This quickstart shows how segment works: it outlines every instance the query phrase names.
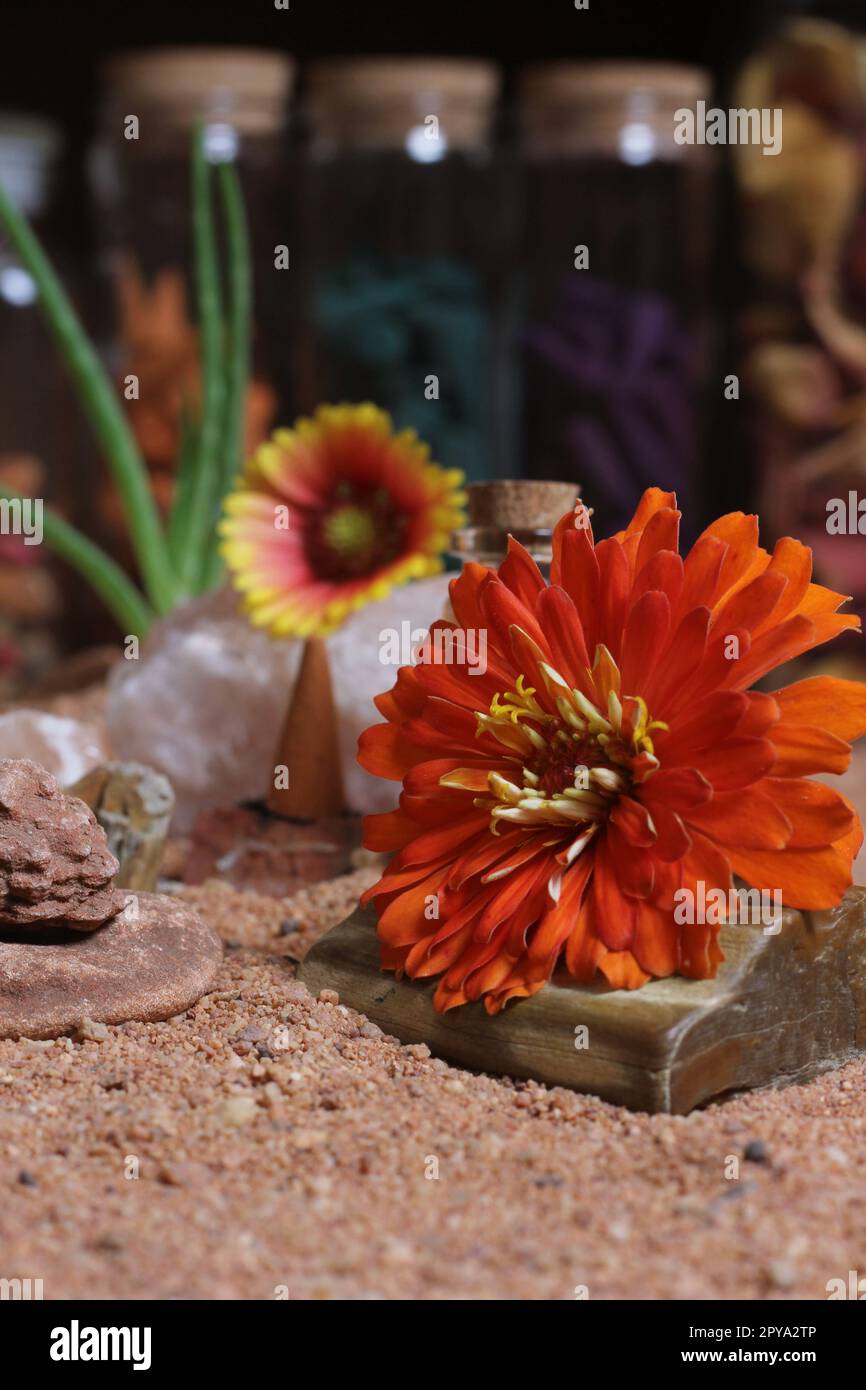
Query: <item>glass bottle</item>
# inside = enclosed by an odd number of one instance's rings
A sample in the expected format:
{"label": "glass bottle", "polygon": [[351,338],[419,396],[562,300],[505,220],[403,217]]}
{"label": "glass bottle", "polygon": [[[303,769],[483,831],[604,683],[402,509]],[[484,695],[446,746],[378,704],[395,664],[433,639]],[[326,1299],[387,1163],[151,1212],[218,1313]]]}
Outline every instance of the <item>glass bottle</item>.
{"label": "glass bottle", "polygon": [[[68,381],[41,314],[38,289],[31,276],[0,233],[0,482],[32,500],[25,510],[4,510],[0,527],[0,696],[7,697],[42,673],[56,656],[58,620],[63,607],[58,586],[39,538],[38,507],[48,502],[75,520],[81,508],[86,475],[81,426]],[[62,142],[59,130],[49,122],[11,113],[0,116],[0,183],[13,203],[28,219],[54,259],[60,261],[68,284],[68,263],[58,250],[54,220],[54,173]]]}
{"label": "glass bottle", "polygon": [[[138,398],[126,401],[130,419],[150,469],[157,498],[165,505],[172,494],[184,400],[198,402],[199,368],[192,262],[190,158],[194,123],[203,120],[206,152],[213,161],[236,157],[243,187],[253,255],[254,301],[253,376],[247,399],[247,449],[255,448],[275,424],[281,358],[286,354],[288,286],[275,268],[275,248],[285,240],[278,213],[287,104],[294,74],[293,60],[281,53],[231,48],[180,48],[114,56],[107,62],[99,131],[89,159],[103,275],[108,290],[103,337],[118,382],[130,373],[138,377]],[[102,514],[109,523],[117,517],[117,500],[112,489],[105,489]]]}
{"label": "glass bottle", "polygon": [[321,400],[371,400],[389,411],[398,427],[414,427],[431,448],[434,459],[476,478],[511,472],[509,414],[514,394],[507,388],[505,320],[509,263],[509,217],[503,164],[494,154],[491,135],[498,75],[487,63],[426,58],[335,61],[312,66],[305,101],[309,130],[304,167],[298,274],[303,302],[295,375],[299,407],[308,412]]}
{"label": "glass bottle", "polygon": [[675,113],[707,95],[708,77],[699,70],[657,63],[549,64],[528,69],[521,83],[520,122],[526,191],[524,240],[525,306],[521,337],[524,409],[522,436],[526,469],[532,476],[582,480],[602,534],[625,523],[637,497],[650,484],[674,488],[690,509],[701,501],[700,409],[708,346],[706,307],[709,217],[709,171],[706,145],[677,143]]}

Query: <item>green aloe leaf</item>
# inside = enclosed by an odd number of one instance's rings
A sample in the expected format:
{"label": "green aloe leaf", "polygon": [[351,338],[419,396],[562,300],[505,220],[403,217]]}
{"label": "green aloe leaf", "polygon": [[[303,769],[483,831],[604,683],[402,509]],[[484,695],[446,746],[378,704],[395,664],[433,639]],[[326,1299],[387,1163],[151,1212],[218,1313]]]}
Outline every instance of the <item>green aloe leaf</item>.
{"label": "green aloe leaf", "polygon": [[[226,163],[219,166],[218,179],[226,230],[229,292],[225,408],[222,435],[222,453],[217,496],[218,507],[235,482],[243,463],[246,400],[249,380],[252,306],[252,272],[248,230],[240,181],[235,166]],[[204,577],[206,588],[216,583],[222,571],[215,532],[206,561]]]}
{"label": "green aloe leaf", "polygon": [[[144,638],[154,619],[154,611],[142,593],[110,556],[76,528],[62,519],[48,508],[42,507],[42,526],[43,538],[54,551],[76,569],[102,599],[117,621],[124,633]],[[13,490],[0,486],[0,498],[26,500]]]}
{"label": "green aloe leaf", "polygon": [[216,233],[211,191],[211,169],[205,151],[203,130],[199,125],[194,136],[192,162],[192,206],[202,383],[202,406],[197,457],[182,534],[179,538],[179,560],[184,583],[195,592],[202,588],[204,561],[211,539],[218,494],[219,452],[224,394],[223,333]]}

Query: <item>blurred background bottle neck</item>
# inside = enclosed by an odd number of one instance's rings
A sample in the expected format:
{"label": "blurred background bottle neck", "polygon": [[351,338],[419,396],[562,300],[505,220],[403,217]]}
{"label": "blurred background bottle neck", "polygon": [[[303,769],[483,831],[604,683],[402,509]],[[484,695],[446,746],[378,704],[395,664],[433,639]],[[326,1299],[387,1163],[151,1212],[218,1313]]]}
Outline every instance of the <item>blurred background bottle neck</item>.
{"label": "blurred background bottle neck", "polygon": [[676,161],[701,157],[704,147],[675,142],[676,112],[683,108],[694,109],[698,101],[709,99],[711,78],[704,70],[675,64],[613,62],[545,64],[529,68],[520,83],[520,128],[523,151],[530,159],[557,156],[599,156],[622,160],[625,164],[642,164],[658,159]]}
{"label": "blurred background bottle neck", "polygon": [[450,150],[482,150],[491,140],[493,114],[499,83],[497,70],[493,64],[463,60],[427,59],[413,60],[367,59],[327,62],[314,65],[308,79],[305,104],[313,151],[321,154],[340,147],[401,150],[420,162],[434,162]]}

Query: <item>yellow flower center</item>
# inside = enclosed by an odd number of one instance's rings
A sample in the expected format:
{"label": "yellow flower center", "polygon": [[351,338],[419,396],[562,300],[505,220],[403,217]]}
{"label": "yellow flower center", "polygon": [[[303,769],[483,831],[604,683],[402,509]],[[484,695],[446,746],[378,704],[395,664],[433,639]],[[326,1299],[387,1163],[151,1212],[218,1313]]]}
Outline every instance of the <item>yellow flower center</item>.
{"label": "yellow flower center", "polygon": [[475,805],[490,810],[490,829],[497,834],[501,822],[572,829],[577,833],[569,854],[579,852],[608,815],[619,796],[630,791],[638,768],[642,778],[658,768],[652,741],[652,730],[668,726],[650,719],[642,697],[620,697],[619,670],[605,648],[598,647],[591,677],[600,698],[607,692],[605,713],[579,689],[574,689],[545,661],[538,665],[558,713],[553,714],[537,700],[537,691],[520,675],[514,690],[495,694],[488,713],[476,712],[477,732],[489,734],[508,750],[508,760],[514,763],[513,777],[494,772],[488,773],[489,796],[476,798]]}
{"label": "yellow flower center", "polygon": [[324,519],[323,534],[326,543],[342,558],[356,556],[368,553],[375,542],[376,533],[374,521],[369,511],[359,506],[349,504],[335,509]]}

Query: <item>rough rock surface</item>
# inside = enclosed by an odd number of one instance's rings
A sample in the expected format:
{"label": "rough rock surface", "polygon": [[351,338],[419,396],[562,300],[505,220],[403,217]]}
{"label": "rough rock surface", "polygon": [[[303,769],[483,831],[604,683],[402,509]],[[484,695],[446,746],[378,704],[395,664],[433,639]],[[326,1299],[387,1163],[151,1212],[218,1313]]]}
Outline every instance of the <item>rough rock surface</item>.
{"label": "rough rock surface", "polygon": [[103,1026],[128,1020],[155,1021],[169,1018],[189,1007],[211,986],[223,955],[219,937],[189,906],[159,894],[120,894],[124,909],[100,930],[81,937],[64,927],[47,927],[38,932],[0,930],[0,1037],[50,1038],[76,1030],[77,1034],[99,1040],[108,1035]]}
{"label": "rough rock surface", "polygon": [[103,924],[123,907],[124,895],[111,885],[119,864],[108,848],[106,836],[89,807],[81,800],[61,794],[54,777],[29,759],[0,759],[0,924],[15,926],[61,923],[86,932]]}
{"label": "rough rock surface", "polygon": [[283,820],[251,807],[228,807],[201,813],[191,832],[188,855],[183,867],[183,881],[189,884],[200,884],[211,878],[219,878],[240,888],[275,897],[287,896],[305,886],[348,871],[361,842],[361,820],[353,816],[333,817],[306,824]]}

